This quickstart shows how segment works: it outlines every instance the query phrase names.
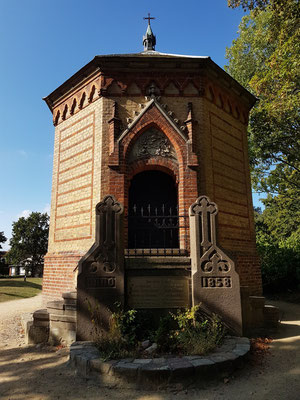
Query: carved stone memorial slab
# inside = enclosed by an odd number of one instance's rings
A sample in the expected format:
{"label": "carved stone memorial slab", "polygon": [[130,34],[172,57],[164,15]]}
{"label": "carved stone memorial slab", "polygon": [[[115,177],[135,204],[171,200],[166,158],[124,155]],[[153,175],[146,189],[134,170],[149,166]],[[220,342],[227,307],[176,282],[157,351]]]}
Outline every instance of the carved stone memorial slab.
{"label": "carved stone memorial slab", "polygon": [[242,326],[241,305],[239,277],[235,270],[235,263],[217,246],[216,237],[216,216],[218,212],[217,205],[211,201],[207,196],[200,196],[195,203],[191,205],[189,212],[190,218],[191,251],[192,273],[192,297],[193,305],[201,304],[210,311],[220,315],[233,332],[240,335],[242,334]]}
{"label": "carved stone memorial slab", "polygon": [[189,280],[187,277],[177,276],[138,276],[136,277],[128,277],[127,282],[127,287],[128,305],[133,308],[140,309],[159,308],[157,309],[168,308],[181,308],[189,306]]}
{"label": "carved stone memorial slab", "polygon": [[116,302],[124,304],[124,255],[123,232],[123,206],[115,200],[114,196],[108,195],[96,206],[96,240],[94,244],[87,253],[79,262],[79,271],[77,281],[77,291],[78,295],[77,304],[77,340],[94,340],[96,335],[101,332],[107,332],[112,311]]}

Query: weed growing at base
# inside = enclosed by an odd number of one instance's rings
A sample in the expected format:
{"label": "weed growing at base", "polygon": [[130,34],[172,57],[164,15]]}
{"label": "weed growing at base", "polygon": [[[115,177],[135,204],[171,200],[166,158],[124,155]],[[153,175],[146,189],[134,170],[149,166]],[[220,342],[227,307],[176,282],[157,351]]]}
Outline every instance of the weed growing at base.
{"label": "weed growing at base", "polygon": [[157,350],[150,356],[159,356],[163,354],[188,355],[202,355],[206,354],[219,346],[222,342],[226,332],[225,326],[217,315],[206,313],[199,305],[189,309],[177,310],[177,313],[169,313],[165,316],[161,317],[157,327],[153,329],[153,322],[149,312],[134,310],[125,311],[119,306],[117,311],[112,314],[110,326],[110,332],[107,334],[100,334],[96,343],[101,355],[104,360],[125,358],[130,357],[138,358],[149,357],[149,355],[141,345],[143,341],[148,340],[152,343],[157,343]]}

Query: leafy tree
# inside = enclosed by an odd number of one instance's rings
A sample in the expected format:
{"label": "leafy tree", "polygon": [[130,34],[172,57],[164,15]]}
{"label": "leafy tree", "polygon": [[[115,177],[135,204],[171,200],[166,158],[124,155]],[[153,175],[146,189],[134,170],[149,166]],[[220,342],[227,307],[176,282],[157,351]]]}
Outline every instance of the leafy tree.
{"label": "leafy tree", "polygon": [[242,6],[244,10],[248,10],[246,9],[252,10],[257,7],[261,8],[265,8],[266,6],[269,2],[269,0],[228,0],[228,6],[232,8],[236,8],[237,7]]}
{"label": "leafy tree", "polygon": [[[264,9],[259,8],[244,17],[239,27],[239,36],[233,43],[232,47],[227,49],[226,56],[230,63],[225,69],[237,80],[254,94],[259,97],[259,101],[252,111],[250,118],[249,140],[251,160],[253,169],[253,179],[254,187],[260,191],[274,193],[283,193],[283,189],[296,189],[288,194],[295,199],[299,198],[300,182],[300,117],[299,113],[300,97],[300,70],[299,65],[300,45],[299,8],[298,0],[291,0],[279,1],[263,1],[265,5]],[[257,2],[245,1],[241,2],[233,1],[231,3],[240,4],[253,3],[253,8]]]}
{"label": "leafy tree", "polygon": [[230,7],[242,6],[246,10],[251,10],[249,14],[243,17],[239,27],[239,36],[225,53],[229,63],[225,70],[256,96],[259,100],[251,112],[248,134],[253,187],[258,191],[267,192],[267,198],[262,200],[266,209],[262,212],[255,211],[257,242],[262,262],[263,283],[272,289],[295,288],[300,285],[300,116],[299,112],[300,98],[300,71],[299,64],[300,42],[300,27],[299,23],[300,9],[298,0],[227,0]]}
{"label": "leafy tree", "polygon": [[7,239],[4,235],[4,234],[3,230],[2,233],[0,230],[0,249],[2,249],[2,247],[1,243],[5,243]]}
{"label": "leafy tree", "polygon": [[[288,214],[294,211],[294,207],[290,210],[288,204],[284,204],[285,199],[275,199],[270,196],[265,200],[271,202],[263,212],[259,208],[255,210],[257,248],[261,258],[262,275],[263,285],[266,291],[271,292],[283,291],[287,289],[292,290],[299,290],[300,286],[300,228],[295,219],[294,225],[290,225],[291,218]],[[299,209],[295,211],[299,215]]]}
{"label": "leafy tree", "polygon": [[[0,275],[4,275],[8,274],[8,267],[5,262],[5,258],[0,254]],[[1,243],[5,243],[7,239],[4,235],[4,234],[3,230],[2,233],[0,230],[0,249],[1,251],[2,247]]]}
{"label": "leafy tree", "polygon": [[[236,8],[240,6],[246,11],[248,10],[258,12],[264,10],[268,7],[277,12],[277,13],[281,13],[283,11],[288,14],[291,15],[294,13],[295,9],[289,4],[288,4],[287,0],[227,0],[227,2],[228,6],[232,8]],[[298,0],[296,0],[297,5],[298,4]]]}
{"label": "leafy tree", "polygon": [[27,218],[21,217],[18,221],[13,222],[12,237],[10,241],[11,250],[8,253],[7,258],[10,264],[24,265],[27,271],[31,271],[32,275],[35,275],[40,272],[40,268],[43,263],[43,258],[47,250],[49,226],[49,217],[46,213],[32,212]]}

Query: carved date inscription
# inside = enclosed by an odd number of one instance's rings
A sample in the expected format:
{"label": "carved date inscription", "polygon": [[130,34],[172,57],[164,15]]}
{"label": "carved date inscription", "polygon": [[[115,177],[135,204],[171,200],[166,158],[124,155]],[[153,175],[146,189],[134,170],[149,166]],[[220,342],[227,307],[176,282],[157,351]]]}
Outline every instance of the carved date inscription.
{"label": "carved date inscription", "polygon": [[231,277],[202,277],[201,283],[203,288],[231,288],[232,286]]}
{"label": "carved date inscription", "polygon": [[87,288],[115,288],[116,286],[116,278],[114,277],[101,277],[87,276],[85,279],[85,283]]}

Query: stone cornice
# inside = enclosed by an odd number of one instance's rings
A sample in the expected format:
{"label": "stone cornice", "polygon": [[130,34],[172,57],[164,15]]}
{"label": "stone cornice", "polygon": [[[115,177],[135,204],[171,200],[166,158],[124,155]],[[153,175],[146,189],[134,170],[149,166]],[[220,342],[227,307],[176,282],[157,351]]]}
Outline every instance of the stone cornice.
{"label": "stone cornice", "polygon": [[48,96],[44,98],[53,115],[53,123],[57,125],[100,97],[118,97],[122,96],[133,97],[142,97],[148,95],[150,86],[155,84],[161,95],[167,97],[197,97],[204,96],[227,112],[243,122],[247,123],[248,113],[255,102],[256,98],[231,77],[209,58],[192,58],[177,56],[118,55],[114,56],[97,56],[89,63]]}
{"label": "stone cornice", "polygon": [[57,102],[59,98],[63,96],[83,81],[89,76],[99,70],[105,73],[114,71],[131,72],[150,72],[160,71],[171,72],[199,72],[204,69],[209,70],[213,73],[226,81],[228,85],[234,87],[239,93],[243,93],[248,100],[250,104],[255,102],[255,97],[251,94],[216,64],[208,57],[178,56],[158,53],[154,52],[153,54],[143,54],[143,53],[123,55],[109,55],[97,56],[56,89],[44,99],[50,108]]}

